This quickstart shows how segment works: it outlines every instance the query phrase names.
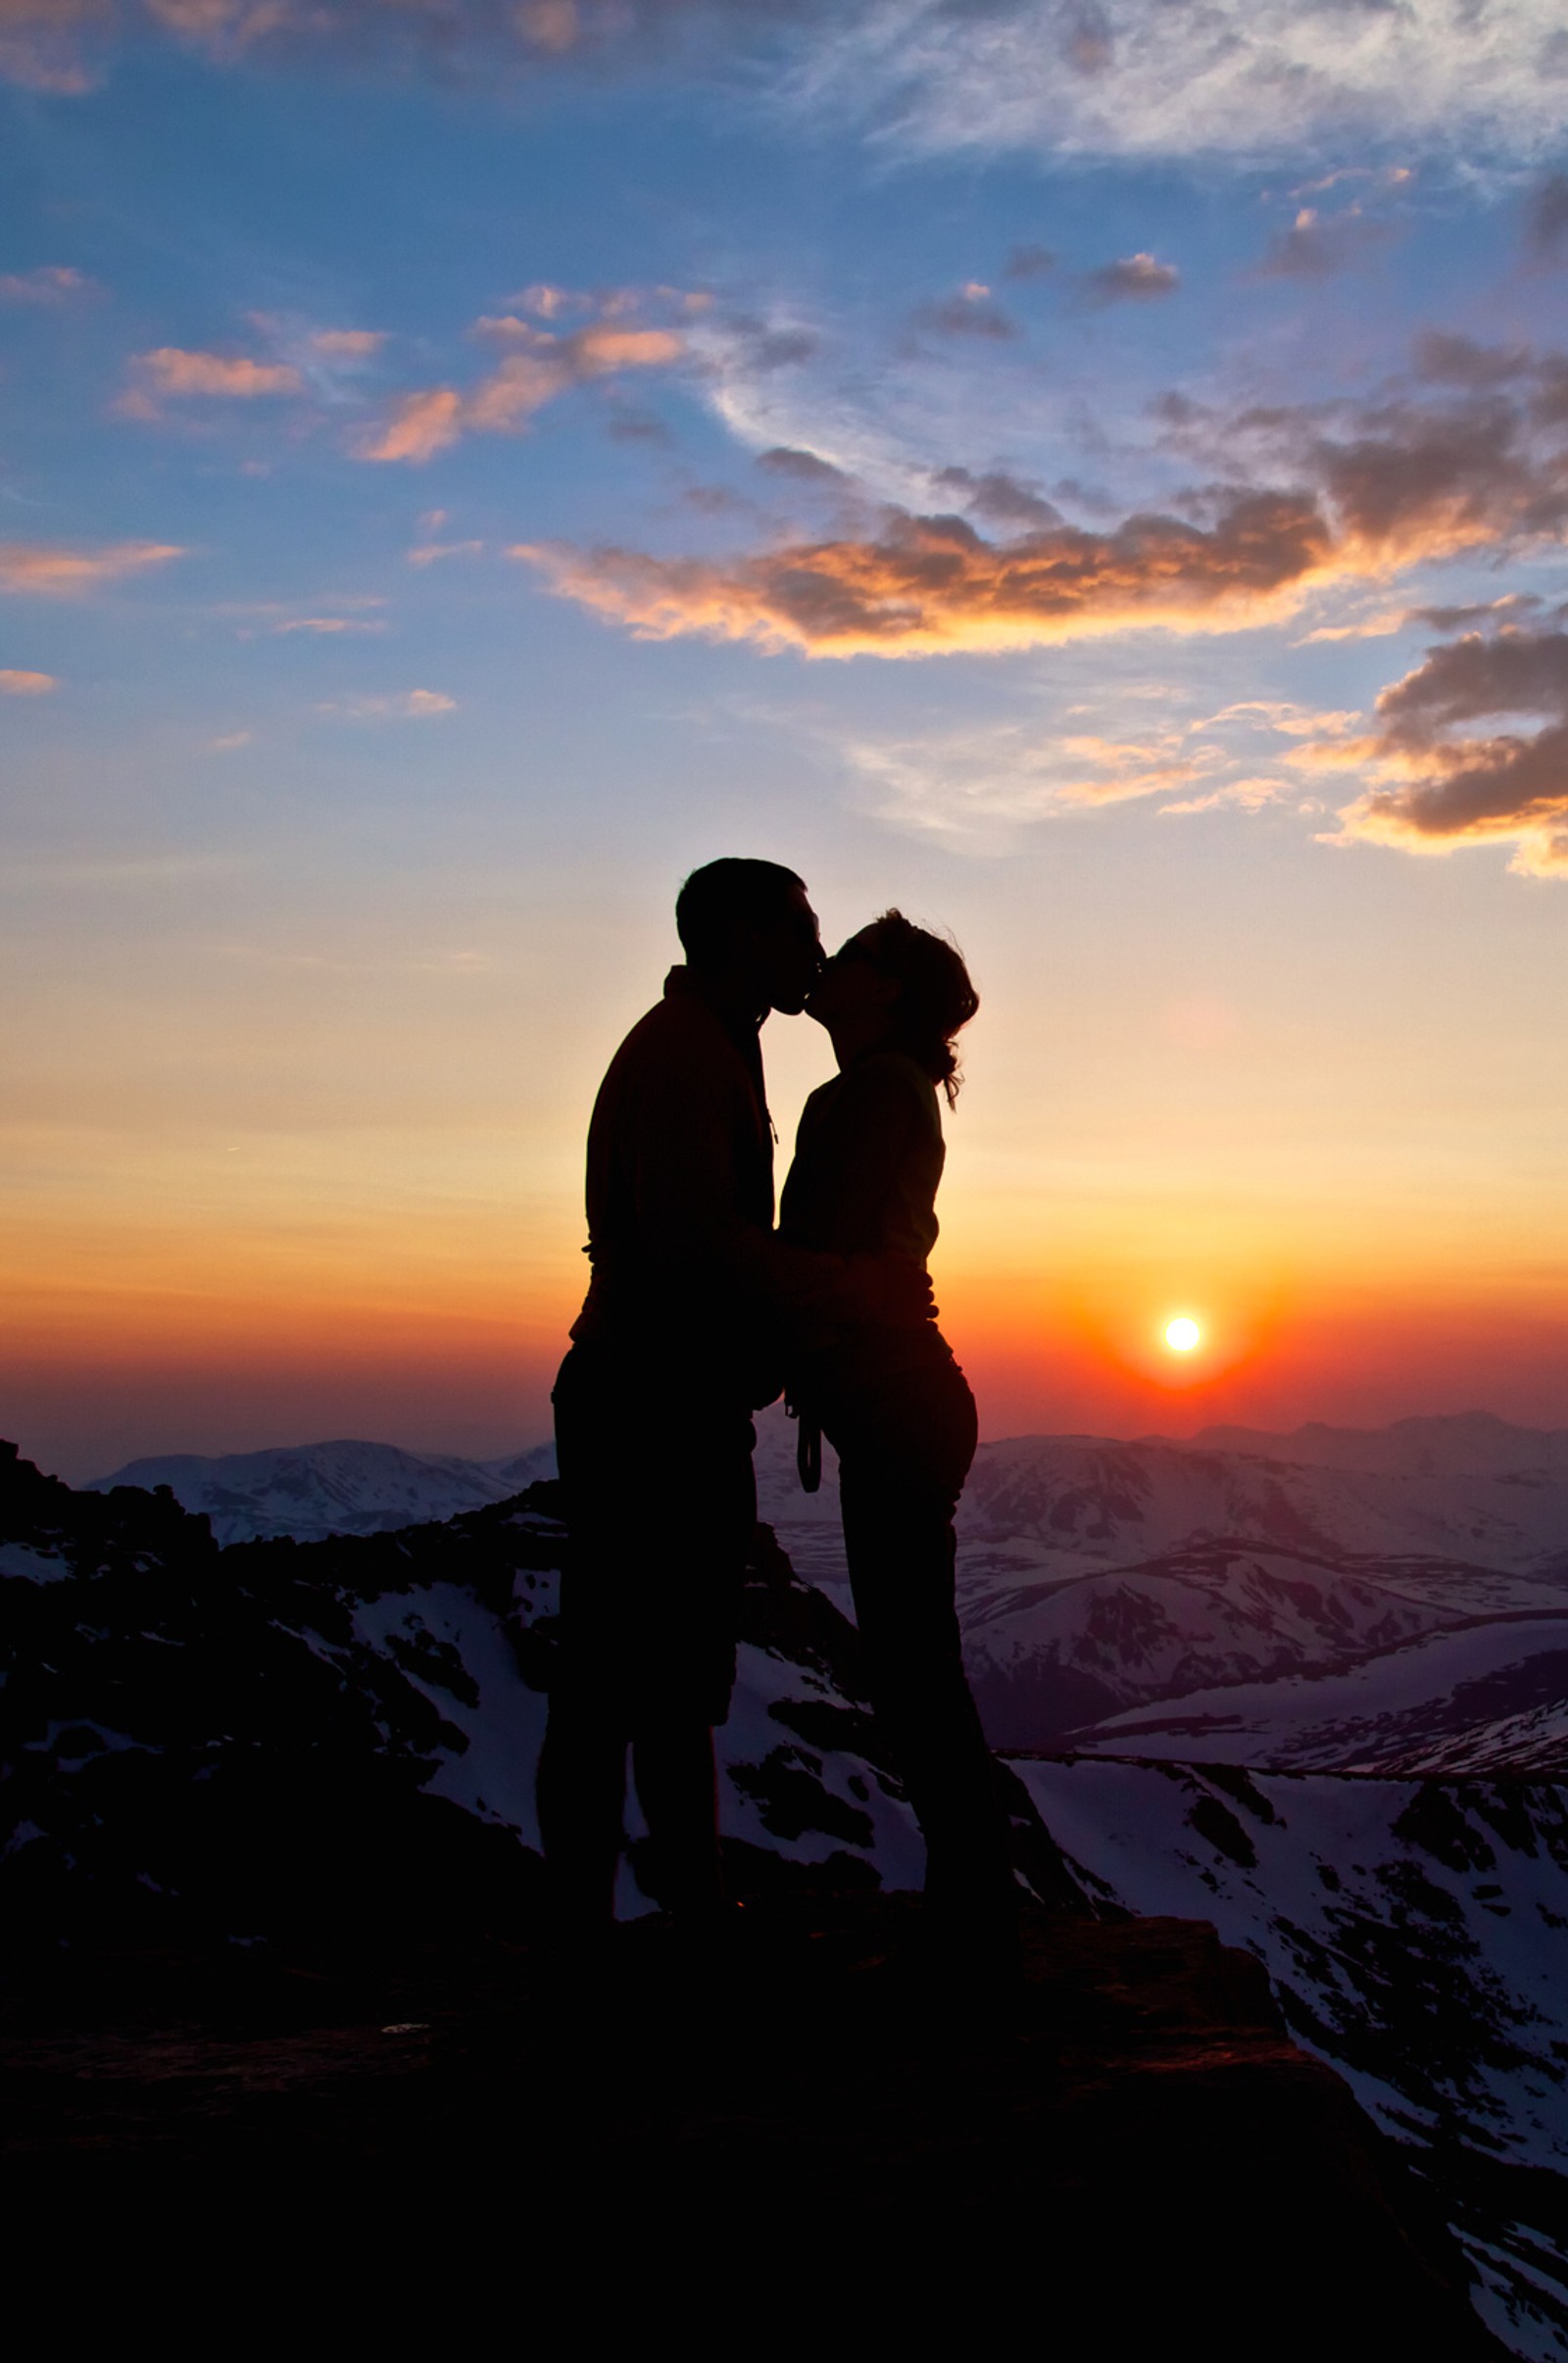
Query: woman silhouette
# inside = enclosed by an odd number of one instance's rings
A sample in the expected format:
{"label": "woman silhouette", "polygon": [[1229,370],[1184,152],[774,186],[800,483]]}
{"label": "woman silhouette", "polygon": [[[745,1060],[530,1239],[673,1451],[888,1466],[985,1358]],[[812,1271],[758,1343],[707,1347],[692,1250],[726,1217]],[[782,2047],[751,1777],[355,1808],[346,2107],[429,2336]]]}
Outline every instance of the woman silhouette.
{"label": "woman silhouette", "polygon": [[[827,1436],[839,1455],[841,1511],[848,1565],[874,1707],[926,1839],[929,1933],[945,1951],[972,1961],[1009,1954],[1016,1942],[1016,1893],[998,1777],[963,1671],[955,1602],[955,1512],[978,1441],[974,1398],[931,1311],[926,1317],[823,1327],[799,1345],[789,1393],[802,1418],[802,1471],[808,1482],[813,1429]],[[939,1229],[933,1204],[946,1157],[936,1086],[955,1104],[959,1081],[955,1038],[979,1004],[959,952],[892,909],[849,941],[827,966],[805,1008],[828,1031],[841,1072],[808,1099],[781,1203],[780,1235],[801,1248],[904,1258],[923,1269]]]}

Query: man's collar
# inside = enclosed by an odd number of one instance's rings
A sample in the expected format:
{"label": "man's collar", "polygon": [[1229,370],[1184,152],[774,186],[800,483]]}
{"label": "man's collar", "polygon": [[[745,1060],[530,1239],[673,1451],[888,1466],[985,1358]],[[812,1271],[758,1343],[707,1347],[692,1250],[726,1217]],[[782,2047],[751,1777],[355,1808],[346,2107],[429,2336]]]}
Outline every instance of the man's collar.
{"label": "man's collar", "polygon": [[685,964],[676,964],[667,972],[663,989],[665,999],[697,1000],[714,1015],[726,1031],[735,1036],[759,1032],[768,1013],[767,1008],[756,1010],[725,997]]}

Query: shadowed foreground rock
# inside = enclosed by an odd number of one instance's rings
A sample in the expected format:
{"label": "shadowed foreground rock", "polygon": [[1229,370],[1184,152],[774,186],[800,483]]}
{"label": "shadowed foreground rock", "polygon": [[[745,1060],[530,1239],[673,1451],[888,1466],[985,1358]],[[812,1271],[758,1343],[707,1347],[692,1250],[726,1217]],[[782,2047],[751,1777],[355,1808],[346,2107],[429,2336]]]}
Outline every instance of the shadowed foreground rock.
{"label": "shadowed foreground rock", "polygon": [[758,1902],[725,1959],[691,1958],[659,1921],[624,1929],[601,1974],[566,1978],[527,1947],[494,1939],[383,1954],[86,1954],[13,1983],[0,2059],[10,2178],[59,2220],[122,2222],[132,2205],[188,2227],[204,2214],[248,2227],[280,2205],[396,2222],[447,2206],[475,2234],[526,2237],[531,2288],[550,2258],[597,2228],[617,2273],[699,2274],[704,2289],[793,2307],[830,2267],[836,2304],[1027,2304],[1047,2340],[1077,2326],[1062,2352],[1378,2356],[1406,2351],[1455,2358],[1500,2354],[1468,2310],[1461,2262],[1405,2158],[1374,2132],[1340,2080],[1285,2037],[1259,1967],[1197,1922],[1035,1921],[1028,1934],[1028,1978],[1016,1998],[933,1998],[907,1968],[914,1909],[902,1899]]}

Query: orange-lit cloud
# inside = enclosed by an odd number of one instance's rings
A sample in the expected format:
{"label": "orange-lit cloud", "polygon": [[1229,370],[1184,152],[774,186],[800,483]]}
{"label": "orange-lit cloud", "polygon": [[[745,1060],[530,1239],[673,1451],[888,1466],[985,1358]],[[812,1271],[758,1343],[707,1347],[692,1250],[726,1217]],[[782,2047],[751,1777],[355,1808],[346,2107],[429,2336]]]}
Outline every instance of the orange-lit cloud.
{"label": "orange-lit cloud", "polygon": [[118,406],[122,414],[145,418],[159,417],[159,403],[167,399],[207,398],[243,400],[302,394],[306,387],[300,371],[291,365],[167,347],[134,356],[129,367],[129,383]]}
{"label": "orange-lit cloud", "polygon": [[[1134,515],[1114,530],[1095,532],[1062,523],[1039,495],[998,472],[978,477],[959,468],[935,471],[933,483],[961,492],[975,514],[1039,527],[986,541],[962,518],[889,509],[873,535],[783,544],[734,559],[663,558],[629,549],[519,544],[512,554],[539,567],[557,591],[649,638],[694,633],[822,655],[928,655],[957,649],[997,651],[1153,625],[1199,633],[1250,627],[1289,615],[1311,589],[1358,580],[1380,582],[1418,562],[1554,539],[1568,523],[1568,359],[1551,353],[1506,363],[1516,382],[1451,392],[1455,354],[1444,351],[1441,387],[1357,405],[1287,406],[1229,414],[1172,395],[1155,408],[1168,445],[1232,479],[1174,498],[1169,513]],[[1254,488],[1234,484],[1249,464]],[[1465,347],[1467,368],[1483,349]]]}
{"label": "orange-lit cloud", "polygon": [[356,458],[385,462],[423,462],[459,439],[463,430],[463,397],[453,388],[436,388],[399,398],[380,428],[369,430],[354,449]]}
{"label": "orange-lit cloud", "polygon": [[86,550],[60,545],[0,542],[0,591],[57,597],[78,596],[122,578],[167,563],[186,554],[180,547],[147,542],[126,542]]}
{"label": "orange-lit cloud", "polygon": [[518,432],[534,413],[574,385],[633,369],[666,366],[681,358],[686,347],[681,335],[667,328],[623,326],[602,321],[561,336],[538,329],[518,318],[485,318],[476,324],[479,333],[513,347],[490,374],[465,393],[451,386],[427,389],[400,398],[383,423],[367,431],[354,446],[354,456],[363,461],[423,463],[469,431]]}
{"label": "orange-lit cloud", "polygon": [[0,696],[32,696],[47,695],[60,687],[57,677],[41,671],[8,668],[0,668]]}
{"label": "orange-lit cloud", "polygon": [[[1377,702],[1378,731],[1360,749],[1376,783],[1341,815],[1343,835],[1427,852],[1448,852],[1461,845],[1508,839],[1515,844],[1514,868],[1530,873],[1568,875],[1568,632],[1537,633],[1506,625],[1492,638],[1476,632],[1430,652],[1422,665],[1383,692]],[[1537,731],[1501,727],[1487,735],[1465,735],[1465,725],[1519,716],[1544,716]]]}
{"label": "orange-lit cloud", "polygon": [[617,548],[581,552],[558,546],[519,544],[511,554],[541,568],[555,590],[654,639],[694,632],[824,656],[918,656],[960,649],[1003,650],[1151,624],[1222,631],[1288,612],[1306,584],[1330,567],[1334,553],[1329,525],[1309,496],[1264,492],[1235,497],[1207,529],[1168,516],[1135,516],[1114,533],[1097,534],[1063,524],[1001,543],[986,542],[961,518],[892,512],[877,538],[792,545],[736,561],[666,560]]}

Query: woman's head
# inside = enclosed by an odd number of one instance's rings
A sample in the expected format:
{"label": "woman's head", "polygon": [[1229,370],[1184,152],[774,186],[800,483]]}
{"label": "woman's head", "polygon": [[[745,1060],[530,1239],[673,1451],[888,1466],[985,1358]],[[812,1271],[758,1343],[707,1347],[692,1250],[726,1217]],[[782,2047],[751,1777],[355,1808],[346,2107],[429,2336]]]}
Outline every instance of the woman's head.
{"label": "woman's head", "polygon": [[903,1050],[944,1088],[951,1106],[957,1096],[960,1069],[954,1038],[978,1010],[979,999],[958,950],[943,938],[913,924],[897,910],[889,910],[842,946],[808,1007],[832,1032],[843,1017],[855,1022],[864,1044]]}

